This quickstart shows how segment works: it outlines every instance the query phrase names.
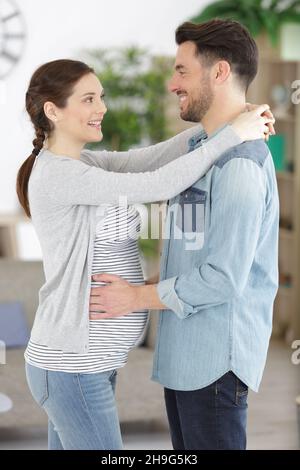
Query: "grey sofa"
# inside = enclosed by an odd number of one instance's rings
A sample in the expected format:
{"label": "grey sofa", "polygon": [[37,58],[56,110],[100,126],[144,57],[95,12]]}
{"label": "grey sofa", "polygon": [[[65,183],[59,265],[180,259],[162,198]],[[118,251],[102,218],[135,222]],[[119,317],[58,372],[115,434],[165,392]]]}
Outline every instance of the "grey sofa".
{"label": "grey sofa", "polygon": [[[157,321],[157,312],[151,312],[149,326],[144,345],[130,352],[128,364],[118,371],[117,389],[116,394],[119,413],[121,423],[140,422],[157,422],[161,425],[166,426],[166,415],[163,402],[163,394],[162,387],[150,380],[152,365],[152,361]],[[35,403],[28,389],[24,369],[24,348],[8,349],[6,353],[6,364],[0,366],[0,392],[10,397],[13,403],[12,409],[0,414],[0,428],[15,427],[33,427],[47,424],[47,419],[45,414]],[[33,322],[38,300],[38,291],[44,281],[44,273],[41,261],[25,261],[1,258],[0,263],[0,302],[21,301],[24,307],[29,327]]]}

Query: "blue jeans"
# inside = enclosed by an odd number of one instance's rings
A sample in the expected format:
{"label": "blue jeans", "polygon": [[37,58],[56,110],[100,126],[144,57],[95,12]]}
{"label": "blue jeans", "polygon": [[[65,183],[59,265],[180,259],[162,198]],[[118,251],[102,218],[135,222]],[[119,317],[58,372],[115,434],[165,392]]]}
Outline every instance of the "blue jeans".
{"label": "blue jeans", "polygon": [[53,450],[122,450],[122,441],[115,399],[116,370],[94,374],[72,373],[45,370],[26,363],[26,374],[29,387],[34,399],[44,410],[48,416],[48,449]]}
{"label": "blue jeans", "polygon": [[165,400],[173,448],[177,450],[215,450],[232,449],[244,450],[246,446],[247,402],[248,388],[234,373],[230,371],[209,386],[193,391],[178,391],[165,388]]}

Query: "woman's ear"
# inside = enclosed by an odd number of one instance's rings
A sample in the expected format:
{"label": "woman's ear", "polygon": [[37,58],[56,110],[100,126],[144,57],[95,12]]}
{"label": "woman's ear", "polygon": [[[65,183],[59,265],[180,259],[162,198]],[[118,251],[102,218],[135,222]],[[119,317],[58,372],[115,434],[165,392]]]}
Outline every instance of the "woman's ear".
{"label": "woman's ear", "polygon": [[47,118],[53,122],[57,122],[58,118],[58,115],[56,106],[51,102],[45,102],[44,107],[44,112]]}

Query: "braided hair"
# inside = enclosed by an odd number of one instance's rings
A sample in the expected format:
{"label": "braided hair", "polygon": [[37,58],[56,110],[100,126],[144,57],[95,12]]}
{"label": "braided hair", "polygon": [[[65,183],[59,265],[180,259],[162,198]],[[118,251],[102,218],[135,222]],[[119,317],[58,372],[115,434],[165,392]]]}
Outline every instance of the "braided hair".
{"label": "braided hair", "polygon": [[44,104],[48,101],[53,102],[57,107],[62,108],[66,107],[68,98],[72,95],[74,86],[84,75],[95,72],[88,65],[80,61],[64,59],[49,62],[39,67],[34,73],[30,81],[25,100],[26,106],[26,110],[29,115],[35,130],[35,137],[32,142],[33,146],[33,150],[27,159],[22,164],[18,172],[16,184],[16,189],[19,201],[27,216],[31,218],[28,196],[28,183],[36,158],[43,148],[45,139],[49,137],[55,129],[54,125],[44,112]]}

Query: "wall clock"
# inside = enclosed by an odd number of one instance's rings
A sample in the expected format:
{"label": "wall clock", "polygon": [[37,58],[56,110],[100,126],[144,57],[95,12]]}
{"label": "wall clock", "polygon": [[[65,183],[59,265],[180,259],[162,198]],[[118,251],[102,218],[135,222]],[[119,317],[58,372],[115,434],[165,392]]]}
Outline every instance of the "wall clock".
{"label": "wall clock", "polygon": [[0,79],[5,78],[10,73],[21,58],[24,48],[26,36],[24,18],[15,0],[0,0]]}

